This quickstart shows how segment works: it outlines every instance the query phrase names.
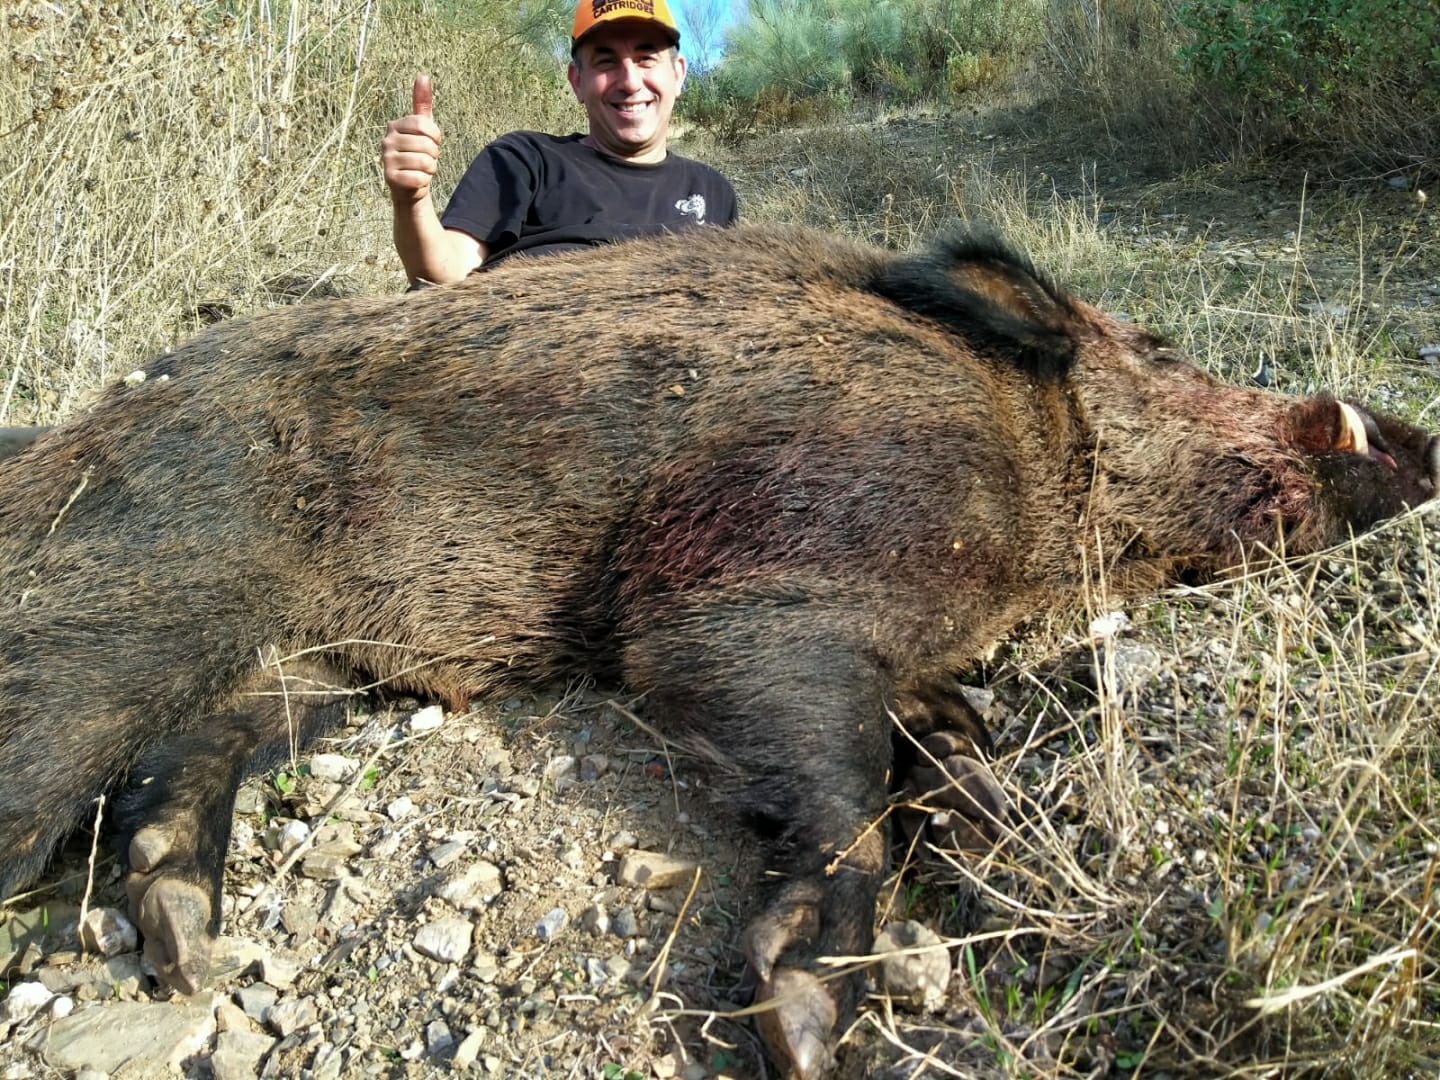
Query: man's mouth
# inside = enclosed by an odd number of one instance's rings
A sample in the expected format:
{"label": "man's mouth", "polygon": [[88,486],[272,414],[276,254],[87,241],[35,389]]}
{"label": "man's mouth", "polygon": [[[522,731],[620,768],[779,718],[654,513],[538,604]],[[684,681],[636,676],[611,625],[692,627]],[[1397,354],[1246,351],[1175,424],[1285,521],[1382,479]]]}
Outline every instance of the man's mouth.
{"label": "man's mouth", "polygon": [[613,106],[620,112],[625,115],[636,116],[643,114],[651,108],[654,103],[647,101],[643,102],[618,103]]}

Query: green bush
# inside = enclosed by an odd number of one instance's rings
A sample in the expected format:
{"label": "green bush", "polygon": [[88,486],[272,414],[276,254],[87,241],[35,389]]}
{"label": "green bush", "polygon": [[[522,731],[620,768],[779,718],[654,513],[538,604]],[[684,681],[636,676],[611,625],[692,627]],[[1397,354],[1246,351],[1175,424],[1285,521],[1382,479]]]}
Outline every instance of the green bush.
{"label": "green bush", "polygon": [[1304,142],[1350,145],[1357,156],[1422,157],[1435,153],[1435,117],[1440,109],[1440,9],[1430,0],[1187,0],[1179,8],[1179,20],[1192,36],[1180,55],[1220,113],[1250,121],[1268,122]]}

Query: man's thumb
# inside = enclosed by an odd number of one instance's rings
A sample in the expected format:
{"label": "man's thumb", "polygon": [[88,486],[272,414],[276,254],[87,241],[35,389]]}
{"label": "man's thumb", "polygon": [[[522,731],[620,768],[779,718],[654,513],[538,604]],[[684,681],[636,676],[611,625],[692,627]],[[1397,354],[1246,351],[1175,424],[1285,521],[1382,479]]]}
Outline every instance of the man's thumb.
{"label": "man's thumb", "polygon": [[429,117],[433,116],[433,87],[431,77],[423,74],[416,77],[413,90],[413,114]]}

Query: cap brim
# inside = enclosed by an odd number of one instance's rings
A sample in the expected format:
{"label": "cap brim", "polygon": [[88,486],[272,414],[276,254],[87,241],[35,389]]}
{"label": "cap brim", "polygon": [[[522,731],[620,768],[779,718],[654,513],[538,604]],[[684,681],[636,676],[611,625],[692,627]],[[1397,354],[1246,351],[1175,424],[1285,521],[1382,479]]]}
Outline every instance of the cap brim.
{"label": "cap brim", "polygon": [[672,46],[678,46],[682,37],[679,31],[658,20],[630,15],[622,15],[612,18],[599,20],[594,23],[583,33],[578,37],[572,39],[571,51],[572,55],[579,46],[598,31],[608,26],[626,22],[647,23],[654,26],[669,38]]}

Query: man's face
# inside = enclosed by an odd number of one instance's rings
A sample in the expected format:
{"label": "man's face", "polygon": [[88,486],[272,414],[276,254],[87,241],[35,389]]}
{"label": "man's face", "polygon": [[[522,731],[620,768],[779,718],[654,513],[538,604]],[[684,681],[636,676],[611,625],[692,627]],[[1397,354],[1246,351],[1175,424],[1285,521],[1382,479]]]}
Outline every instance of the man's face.
{"label": "man's face", "polygon": [[576,97],[586,110],[589,123],[589,143],[594,149],[643,164],[663,160],[671,112],[684,81],[685,65],[662,28],[642,20],[619,20],[600,28],[585,38],[569,67],[568,77]]}

